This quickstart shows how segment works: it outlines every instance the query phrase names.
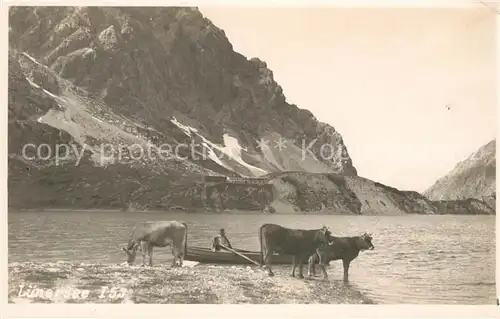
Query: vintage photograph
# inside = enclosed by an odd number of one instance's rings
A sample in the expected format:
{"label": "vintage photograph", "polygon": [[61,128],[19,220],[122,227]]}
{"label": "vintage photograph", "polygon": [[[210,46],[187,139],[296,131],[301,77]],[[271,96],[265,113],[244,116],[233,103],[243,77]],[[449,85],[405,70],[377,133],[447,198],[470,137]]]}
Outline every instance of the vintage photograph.
{"label": "vintage photograph", "polygon": [[9,6],[8,12],[8,302],[12,304],[377,304],[496,305],[496,147],[498,94],[497,3],[478,1],[463,7],[409,8],[226,6],[187,7]]}

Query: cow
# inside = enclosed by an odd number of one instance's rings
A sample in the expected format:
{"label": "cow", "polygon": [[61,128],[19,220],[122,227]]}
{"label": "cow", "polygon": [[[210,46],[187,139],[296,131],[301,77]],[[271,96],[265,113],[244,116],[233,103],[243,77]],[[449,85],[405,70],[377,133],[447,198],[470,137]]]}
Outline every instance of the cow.
{"label": "cow", "polygon": [[315,253],[319,246],[329,244],[331,233],[324,225],[321,229],[308,230],[300,229],[293,229],[287,228],[274,224],[263,224],[259,230],[259,238],[261,250],[260,252],[261,266],[267,269],[269,276],[275,276],[270,267],[272,260],[273,252],[286,255],[291,255],[293,258],[292,272],[290,276],[295,277],[295,270],[298,262],[299,268],[299,278],[304,278],[303,273],[303,263],[307,262],[309,256]]}
{"label": "cow", "polygon": [[149,221],[137,224],[132,231],[127,247],[123,247],[123,249],[127,254],[128,259],[127,264],[132,265],[136,257],[137,250],[140,246],[143,257],[143,266],[146,262],[146,254],[149,258],[149,266],[152,266],[153,247],[163,247],[172,246],[173,261],[172,266],[175,267],[178,259],[179,263],[179,266],[182,267],[184,258],[187,251],[187,234],[188,228],[186,223],[178,221]]}
{"label": "cow", "polygon": [[355,259],[359,254],[360,251],[367,250],[373,250],[374,246],[372,242],[372,238],[371,234],[364,233],[364,235],[352,237],[338,237],[332,236],[332,241],[327,247],[319,247],[315,253],[311,255],[308,261],[308,277],[315,276],[315,264],[320,262],[324,278],[324,279],[328,278],[324,265],[329,263],[330,261],[342,259],[343,263],[344,277],[343,276],[344,282],[348,282],[348,272],[351,261]]}

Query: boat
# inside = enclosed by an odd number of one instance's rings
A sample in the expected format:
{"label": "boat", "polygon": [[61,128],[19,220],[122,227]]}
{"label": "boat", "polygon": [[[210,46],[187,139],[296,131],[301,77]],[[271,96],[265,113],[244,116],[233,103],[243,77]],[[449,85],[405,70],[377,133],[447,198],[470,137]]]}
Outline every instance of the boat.
{"label": "boat", "polygon": [[[199,263],[222,264],[246,264],[251,265],[252,263],[248,260],[231,252],[222,250],[215,252],[208,248],[200,247],[190,247],[188,246],[186,255],[183,260],[201,262]],[[260,251],[251,251],[239,249],[234,249],[235,251],[260,264]],[[292,256],[288,255],[284,255],[274,254],[272,260],[272,264],[292,264]]]}

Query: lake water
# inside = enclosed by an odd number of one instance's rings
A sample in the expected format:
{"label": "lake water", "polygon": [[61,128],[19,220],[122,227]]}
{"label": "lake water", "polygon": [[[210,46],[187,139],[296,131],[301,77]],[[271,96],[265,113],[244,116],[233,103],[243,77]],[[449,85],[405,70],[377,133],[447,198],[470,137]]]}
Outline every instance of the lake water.
{"label": "lake water", "polygon": [[[372,233],[375,250],[363,252],[351,263],[349,280],[352,285],[378,303],[435,304],[496,304],[495,271],[495,216],[427,216],[419,215],[397,216],[270,215],[254,214],[197,214],[148,212],[136,213],[84,211],[64,212],[45,212],[11,212],[8,216],[8,249],[9,262],[38,261],[68,261],[118,263],[125,261],[125,253],[118,248],[126,244],[131,228],[138,222],[148,220],[182,220],[188,223],[188,244],[193,245],[210,246],[212,238],[220,228],[225,228],[233,247],[244,249],[259,250],[258,229],[264,223],[270,222],[296,228],[318,228],[326,224],[336,236],[356,236],[366,231]],[[333,261],[328,269],[330,280],[342,280],[342,261]],[[155,263],[169,262],[171,258],[170,250],[156,248],[154,258]],[[278,269],[277,276],[289,276],[289,267]]]}

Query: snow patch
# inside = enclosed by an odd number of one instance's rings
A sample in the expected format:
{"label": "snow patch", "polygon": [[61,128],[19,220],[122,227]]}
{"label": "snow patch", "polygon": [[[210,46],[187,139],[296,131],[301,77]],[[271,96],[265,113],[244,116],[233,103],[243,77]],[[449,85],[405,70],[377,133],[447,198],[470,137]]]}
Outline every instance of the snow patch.
{"label": "snow patch", "polygon": [[282,165],[280,165],[273,154],[273,153],[269,145],[267,145],[266,140],[262,138],[258,141],[256,142],[261,146],[261,150],[264,157],[267,160],[273,165],[282,171],[285,170]]}
{"label": "snow patch", "polygon": [[26,76],[26,79],[29,83],[30,85],[36,88],[40,89],[40,86],[33,82],[28,78]]}
{"label": "snow patch", "polygon": [[213,145],[209,145],[210,142],[202,137],[204,140],[202,143],[202,144],[208,151],[208,157],[216,163],[221,166],[226,168],[227,169],[232,170],[232,168],[223,163],[218,157],[213,150],[214,146]]}
{"label": "snow patch", "polygon": [[42,90],[48,95],[54,98],[59,99],[57,98],[61,99],[59,97],[50,92],[45,89]]}
{"label": "snow patch", "polygon": [[105,123],[103,121],[93,116],[91,117],[101,123]]}
{"label": "snow patch", "polygon": [[241,150],[243,149],[239,144],[237,139],[226,134],[223,135],[224,142],[225,146],[222,147],[211,142],[202,136],[198,134],[196,135],[203,139],[203,144],[209,151],[209,157],[217,163],[222,166],[231,170],[235,170],[229,167],[225,163],[224,165],[211,148],[216,149],[225,155],[234,160],[241,165],[249,169],[254,175],[258,175],[267,174],[268,172],[257,167],[251,165],[245,162],[241,157]]}
{"label": "snow patch", "polygon": [[218,150],[223,154],[227,156],[238,163],[242,166],[248,168],[253,174],[257,176],[269,173],[268,172],[260,168],[251,165],[247,163],[242,159],[241,154],[241,150],[248,151],[240,145],[237,139],[227,134],[223,134],[224,146],[220,146],[213,143],[198,133],[197,129],[183,124],[178,121],[174,116],[171,122],[181,129],[187,136],[191,136],[192,133],[194,133],[202,139],[202,144],[208,151],[208,157],[219,165],[228,169],[234,171],[234,169],[223,163],[219,157],[215,154],[214,149]]}
{"label": "snow patch", "polygon": [[187,136],[191,136],[191,132],[196,133],[199,131],[197,129],[192,127],[181,124],[174,116],[171,121],[174,124],[182,130],[184,131],[184,132]]}
{"label": "snow patch", "polygon": [[223,136],[225,147],[223,148],[218,147],[221,151],[229,155],[233,159],[243,166],[247,168],[255,174],[253,175],[258,175],[267,174],[268,172],[260,168],[251,165],[247,163],[242,159],[241,154],[241,150],[246,150],[241,147],[237,139],[225,133]]}
{"label": "snow patch", "polygon": [[94,49],[90,48],[88,48],[84,51],[83,56],[84,57],[85,57],[89,55],[90,54],[95,54],[95,53]]}
{"label": "snow patch", "polygon": [[37,64],[37,65],[44,66],[41,64],[35,59],[31,56],[25,52],[23,52],[24,57],[25,56],[33,62]]}

